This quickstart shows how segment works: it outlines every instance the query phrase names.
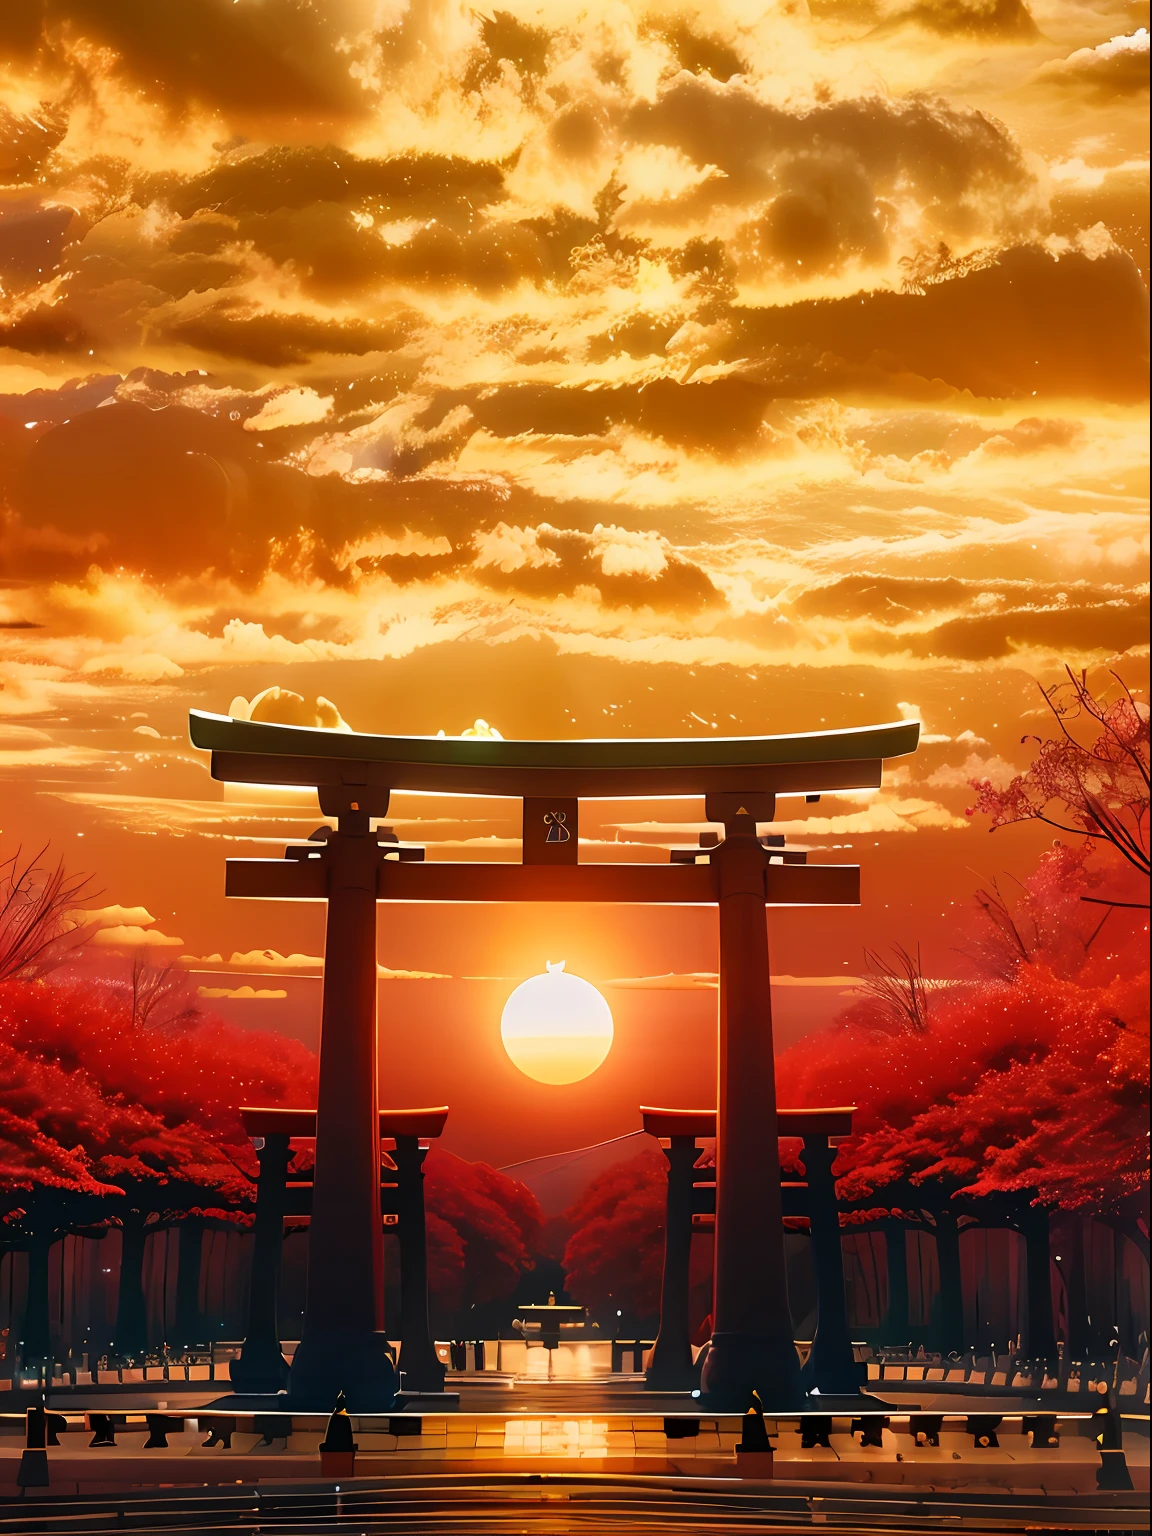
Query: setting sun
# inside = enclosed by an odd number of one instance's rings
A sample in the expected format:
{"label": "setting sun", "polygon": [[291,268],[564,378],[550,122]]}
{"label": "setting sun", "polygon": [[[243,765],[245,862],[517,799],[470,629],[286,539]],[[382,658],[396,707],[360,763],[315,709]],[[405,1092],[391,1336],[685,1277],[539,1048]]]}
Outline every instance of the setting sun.
{"label": "setting sun", "polygon": [[506,1052],[518,1069],[538,1082],[558,1085],[578,1082],[600,1067],[611,1049],[614,1031],[613,1020],[606,1000],[592,984],[565,971],[565,962],[547,962],[546,972],[529,978],[513,991],[505,1005],[501,1021],[501,1035]]}

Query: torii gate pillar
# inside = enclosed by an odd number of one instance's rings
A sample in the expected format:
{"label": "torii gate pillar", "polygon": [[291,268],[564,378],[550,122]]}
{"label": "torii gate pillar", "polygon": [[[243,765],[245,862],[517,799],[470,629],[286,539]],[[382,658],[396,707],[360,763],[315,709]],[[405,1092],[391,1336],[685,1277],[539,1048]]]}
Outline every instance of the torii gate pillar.
{"label": "torii gate pillar", "polygon": [[289,1384],[289,1407],[326,1408],[343,1391],[350,1411],[384,1411],[394,1405],[399,1382],[383,1328],[383,1246],[380,1213],[380,1131],[378,1097],[376,900],[381,851],[369,821],[387,813],[388,793],[377,789],[320,789],[321,810],[338,818],[338,828],[328,836],[321,855],[326,879],[327,913],[312,1218],[309,1226],[307,1298],[302,1335],[293,1360]]}
{"label": "torii gate pillar", "polygon": [[805,1401],[788,1308],[780,1181],[766,904],[768,855],[757,835],[757,816],[770,820],[775,804],[760,804],[761,796],[737,805],[724,803],[737,797],[708,796],[707,819],[724,821],[726,837],[710,858],[716,874],[719,916],[719,1048],[713,1334],[700,1379],[704,1406],[745,1410],[755,1389],[763,1402],[779,1409],[800,1408]]}

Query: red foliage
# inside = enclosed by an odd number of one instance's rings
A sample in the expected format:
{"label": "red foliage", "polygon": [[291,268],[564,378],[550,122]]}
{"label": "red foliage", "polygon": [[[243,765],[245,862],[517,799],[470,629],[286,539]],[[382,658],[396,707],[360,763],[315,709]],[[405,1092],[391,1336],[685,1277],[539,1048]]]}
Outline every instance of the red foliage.
{"label": "red foliage", "polygon": [[0,1038],[31,1056],[87,1073],[107,1091],[147,1107],[173,1127],[192,1120],[227,1143],[242,1146],[248,1142],[237,1112],[243,1104],[281,1104],[306,1108],[316,1103],[316,1057],[304,1045],[271,1032],[247,1030],[201,1012],[167,1027],[133,1025],[130,990],[116,985],[54,980],[0,983]]}
{"label": "red foliage", "polygon": [[565,1287],[576,1301],[601,1314],[622,1310],[646,1318],[658,1310],[663,1253],[667,1163],[655,1146],[600,1173],[564,1215],[573,1230],[564,1253]]}
{"label": "red foliage", "polygon": [[445,1312],[511,1296],[524,1270],[530,1267],[544,1219],[536,1199],[524,1185],[484,1163],[471,1163],[435,1146],[429,1151],[424,1166],[428,1215],[430,1288],[438,1310]]}
{"label": "red foliage", "polygon": [[85,1075],[65,1072],[52,1064],[34,1061],[0,1043],[0,1187],[11,1196],[9,1204],[18,1204],[21,1195],[39,1187],[95,1195],[121,1192],[97,1178],[93,1170],[95,1160],[106,1148],[128,1148],[141,1132],[158,1126],[154,1118],[130,1106],[107,1102]]}
{"label": "red foliage", "polygon": [[1059,732],[1053,739],[1023,738],[1038,742],[1039,749],[1029,769],[1000,791],[987,781],[974,782],[978,808],[992,818],[992,828],[1035,819],[1112,847],[1135,869],[1147,877],[1149,870],[1148,822],[1149,810],[1149,711],[1116,676],[1121,692],[1110,704],[1093,694],[1082,671],[1079,675],[1066,667],[1067,681],[1042,691]]}
{"label": "red foliage", "polygon": [[1147,971],[1099,981],[1089,973],[1072,982],[1039,965],[1022,965],[1012,983],[984,983],[957,991],[937,1010],[933,1029],[922,1036],[891,1037],[852,1022],[795,1048],[781,1062],[790,1100],[858,1103],[857,1136],[842,1149],[837,1167],[842,1195],[856,1201],[897,1180],[934,1180],[978,1195],[1024,1189],[1068,1208],[1118,1209],[1147,1183]]}
{"label": "red foliage", "polygon": [[1071,977],[1079,974],[1113,909],[1086,903],[1086,897],[1101,887],[1106,875],[1088,862],[1094,850],[1086,842],[1073,846],[1057,842],[1042,857],[1032,874],[1019,881],[992,880],[990,889],[977,890],[973,936],[962,952],[971,960],[980,974],[1010,981],[1019,965],[1039,961],[1060,976]]}
{"label": "red foliage", "polygon": [[[38,1195],[145,1198],[151,1210],[187,1209],[190,1204],[234,1202],[251,1194],[251,1187],[223,1152],[193,1123],[171,1128],[146,1108],[106,1093],[85,1072],[30,1058],[0,1040],[0,1181],[8,1220],[19,1220],[32,1231],[41,1220],[54,1227],[66,1213],[58,1200],[45,1202]],[[117,1207],[102,1206],[104,1216]]]}
{"label": "red foliage", "polygon": [[841,1151],[837,1166],[842,1195],[860,1201],[901,1181],[974,1196],[1016,1193],[1068,1208],[1129,1215],[1147,1190],[1148,1012],[1147,921],[1108,905],[1085,906],[1082,896],[1104,882],[1115,886],[1120,866],[1109,849],[1110,871],[1087,865],[1097,848],[1056,844],[1009,901],[998,884],[976,895],[981,926],[972,955],[985,980],[956,984],[934,997],[929,1025],[922,1032],[894,1032],[877,1017],[875,997],[854,1005],[829,1032],[802,1040],[778,1065],[782,1103],[856,1102],[856,1136]]}
{"label": "red foliage", "polygon": [[443,1316],[456,1313],[460,1307],[463,1295],[465,1260],[465,1242],[453,1225],[429,1210],[426,1214],[426,1229],[429,1293],[431,1301],[437,1313]]}

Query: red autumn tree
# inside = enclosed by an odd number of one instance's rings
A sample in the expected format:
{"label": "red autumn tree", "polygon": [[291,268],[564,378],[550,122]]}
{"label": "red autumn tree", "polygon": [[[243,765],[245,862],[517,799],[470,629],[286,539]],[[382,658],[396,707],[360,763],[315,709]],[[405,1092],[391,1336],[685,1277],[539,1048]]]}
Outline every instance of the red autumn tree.
{"label": "red autumn tree", "polygon": [[237,1110],[244,1104],[280,1104],[307,1108],[315,1104],[317,1057],[301,1043],[268,1031],[248,1030],[201,1011],[155,1027],[134,1019],[132,988],[112,982],[52,978],[31,982],[13,981],[0,984],[0,1039],[35,1057],[87,1072],[108,1090],[145,1106],[173,1127],[191,1119],[229,1145],[248,1146]]}
{"label": "red autumn tree", "polygon": [[468,1332],[467,1318],[474,1307],[512,1296],[522,1273],[531,1265],[544,1220],[536,1199],[524,1185],[484,1163],[471,1163],[435,1146],[429,1150],[424,1166],[429,1228],[429,1274],[433,1305],[441,1318],[455,1311],[460,1332]]}
{"label": "red autumn tree", "polygon": [[449,1320],[459,1314],[463,1297],[466,1249],[465,1241],[451,1223],[429,1209],[426,1213],[426,1230],[429,1298],[431,1308],[437,1319]]}
{"label": "red autumn tree", "polygon": [[660,1151],[655,1146],[598,1174],[564,1215],[572,1230],[563,1257],[568,1294],[600,1316],[614,1317],[618,1309],[638,1322],[650,1319],[658,1312],[663,1258],[667,1163]]}
{"label": "red autumn tree", "polygon": [[1093,696],[1084,677],[1068,673],[1068,682],[1044,694],[1060,734],[1038,744],[1036,760],[1005,792],[977,784],[979,803],[998,827],[1025,820],[1042,820],[1083,841],[1056,843],[1024,881],[996,880],[976,895],[973,938],[964,950],[982,979],[931,991],[917,986],[919,969],[908,953],[824,1034],[803,1040],[778,1064],[782,1103],[855,1102],[857,1134],[841,1148],[837,1168],[841,1196],[872,1216],[881,1208],[934,1230],[948,1337],[959,1337],[961,1310],[958,1234],[964,1220],[1017,1226],[1029,1245],[1030,1318],[1048,1303],[1047,1221],[1051,1208],[1089,1212],[1118,1226],[1147,1252],[1147,922],[1122,908],[1147,906],[1124,898],[1147,869],[1148,712],[1123,685],[1112,703]]}
{"label": "red autumn tree", "polygon": [[[1115,851],[1130,869],[1147,880],[1149,872],[1149,710],[1114,673],[1113,699],[1092,692],[1085,671],[1078,674],[1068,667],[1065,681],[1041,691],[1057,730],[1053,738],[1024,737],[1039,747],[1030,768],[1002,790],[985,781],[974,781],[978,809],[991,818],[992,829],[1027,821],[1038,821]],[[1134,904],[1147,906],[1146,887],[1141,901]]]}
{"label": "red autumn tree", "polygon": [[850,1199],[866,1198],[896,1180],[940,1179],[962,1192],[978,1195],[1020,1190],[1067,1208],[1089,1207],[1100,1212],[1117,1210],[1147,1182],[1147,975],[1118,977],[1108,986],[1085,985],[1058,978],[1041,966],[1023,967],[1014,983],[975,988],[966,996],[962,1017],[981,1034],[980,1017],[992,1015],[998,1028],[1018,1038],[1028,1031],[1033,1048],[1000,1061],[986,1061],[978,1077],[927,1106],[901,1124],[881,1123],[857,1138],[841,1162],[840,1191]]}
{"label": "red autumn tree", "polygon": [[[55,1240],[80,1224],[117,1224],[123,1228],[126,1256],[131,1254],[130,1233],[140,1232],[139,1257],[143,1259],[143,1234],[149,1215],[196,1201],[235,1202],[251,1190],[229,1159],[195,1126],[173,1129],[144,1107],[107,1093],[84,1072],[30,1057],[0,1040],[0,1200],[7,1240],[28,1250],[30,1269],[28,1312],[24,1327],[25,1352],[41,1358],[48,1350],[47,1255]],[[121,1296],[131,1281],[131,1262],[121,1272]],[[131,1306],[123,1310],[125,1327],[134,1322]]]}
{"label": "red autumn tree", "polygon": [[1098,863],[1089,863],[1094,850],[1087,842],[1074,845],[1058,842],[1042,856],[1035,871],[1022,880],[997,878],[976,892],[971,934],[960,950],[981,975],[1011,982],[1021,964],[1041,963],[1060,976],[1075,977],[1083,967],[1115,909],[1085,904],[1106,878]]}

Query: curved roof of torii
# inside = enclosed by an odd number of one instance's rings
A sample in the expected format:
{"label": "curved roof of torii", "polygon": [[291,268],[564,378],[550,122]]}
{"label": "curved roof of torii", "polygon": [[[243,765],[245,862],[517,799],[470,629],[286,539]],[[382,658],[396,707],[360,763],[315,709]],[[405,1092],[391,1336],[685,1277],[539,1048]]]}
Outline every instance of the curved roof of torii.
{"label": "curved roof of torii", "polygon": [[230,781],[309,785],[342,784],[454,794],[609,796],[740,792],[797,793],[868,787],[878,784],[882,761],[916,751],[920,727],[916,721],[794,735],[721,737],[534,740],[372,735],[249,721],[191,710],[190,735],[193,745],[214,752],[213,776]]}

